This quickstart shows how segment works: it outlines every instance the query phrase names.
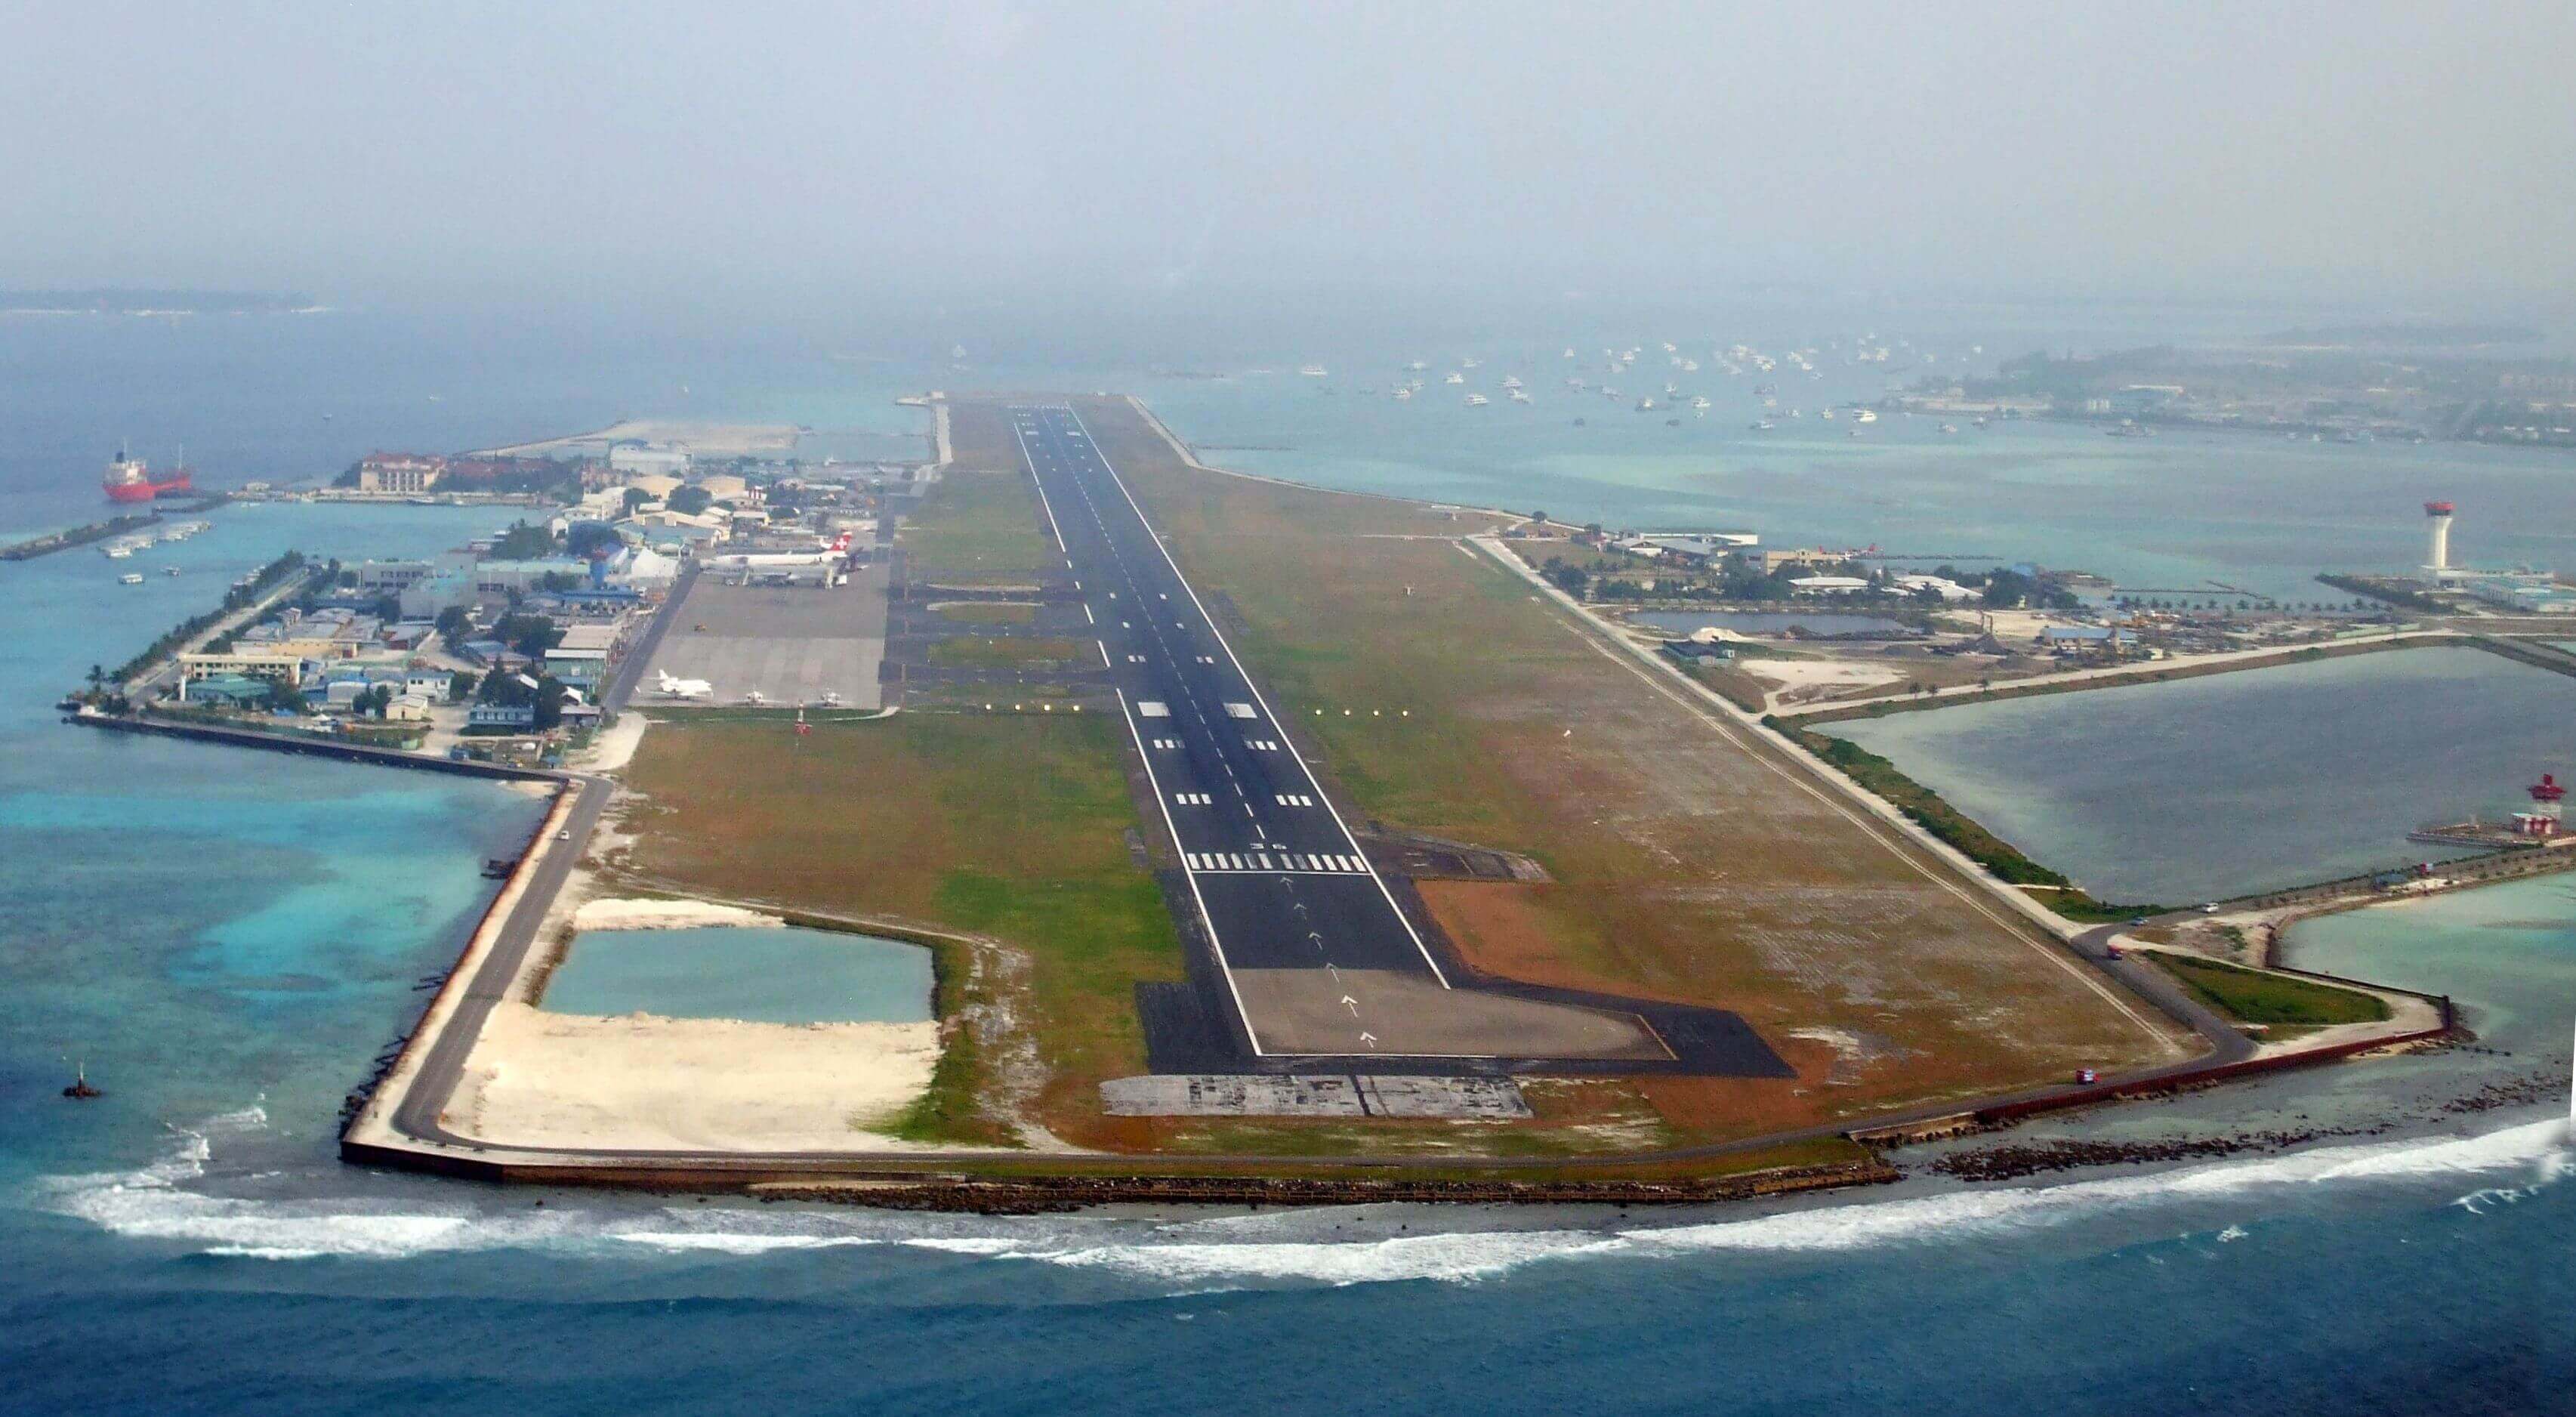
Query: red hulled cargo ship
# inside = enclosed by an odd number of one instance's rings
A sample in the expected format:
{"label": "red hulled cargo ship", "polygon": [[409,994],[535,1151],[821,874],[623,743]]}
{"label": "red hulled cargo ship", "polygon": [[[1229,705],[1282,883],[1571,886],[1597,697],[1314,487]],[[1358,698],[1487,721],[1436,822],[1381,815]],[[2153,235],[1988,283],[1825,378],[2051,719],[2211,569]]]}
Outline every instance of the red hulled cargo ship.
{"label": "red hulled cargo ship", "polygon": [[152,475],[146,463],[121,449],[116,457],[107,467],[102,480],[103,489],[109,500],[121,503],[149,502],[159,496],[192,491],[191,475],[185,466],[179,466],[157,478]]}

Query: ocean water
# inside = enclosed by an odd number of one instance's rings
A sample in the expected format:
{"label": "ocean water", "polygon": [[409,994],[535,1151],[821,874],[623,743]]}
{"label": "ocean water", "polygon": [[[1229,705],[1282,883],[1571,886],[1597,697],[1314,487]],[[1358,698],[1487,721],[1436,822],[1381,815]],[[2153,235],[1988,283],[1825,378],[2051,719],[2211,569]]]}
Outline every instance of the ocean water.
{"label": "ocean water", "polygon": [[[1567,362],[1558,343],[1487,343],[1466,387],[1441,384],[1455,354],[1377,347],[1326,359],[1329,379],[1297,378],[1293,363],[1143,389],[1172,426],[1226,466],[1330,486],[1491,505],[1638,530],[1753,530],[1772,546],[1878,547],[1888,555],[2028,561],[2108,575],[2125,587],[2215,593],[2224,586],[2300,601],[2344,598],[2312,579],[2323,570],[2405,570],[2423,561],[2422,500],[2455,499],[2454,557],[2479,565],[2576,565],[2576,530],[2563,515],[2564,456],[2441,444],[2314,444],[2249,433],[2168,434],[2151,440],[2110,439],[2093,427],[2025,420],[1941,435],[1939,418],[1885,415],[1852,438],[1853,424],[1816,417],[1824,406],[1876,398],[1918,376],[1818,360],[1819,375],[1724,376],[1705,358],[1699,375],[1655,366],[1656,346],[1626,375],[1604,374],[1597,352],[1628,337],[1575,342],[1583,357]],[[1630,411],[1635,395],[1659,392],[1668,379],[1712,401],[1709,414]],[[2034,347],[2027,334],[1966,329],[1940,344],[1956,356],[1980,333],[1989,358]],[[1409,357],[1426,358],[1428,388],[1401,404],[1383,393]],[[1798,405],[1807,416],[1754,433],[1762,381],[1777,383],[1781,412]],[[1621,404],[1561,387],[1568,375],[1617,384],[1630,398]],[[1506,373],[1523,378],[1535,402],[1507,404],[1499,385]],[[1491,404],[1469,409],[1459,395],[1483,391]]]}
{"label": "ocean water", "polygon": [[[168,552],[186,573],[125,589],[94,553],[0,566],[0,1329],[0,1412],[173,1412],[1275,1412],[2522,1412],[2564,1410],[2576,1367],[2564,1320],[2576,1307],[2576,1205],[2564,1088],[2488,1111],[2445,1110],[2493,1080],[2566,1073],[2567,1018],[2576,1013],[2576,900],[2542,883],[2310,925],[2298,944],[2332,969],[2421,971],[2492,1028],[2498,1047],[2338,1070],[2053,1122],[2041,1134],[2151,1135],[2402,1112],[2404,1130],[2170,1168],[1968,1188],[1922,1179],[1845,1197],[1681,1212],[1370,1207],[1280,1213],[981,1218],[487,1187],[344,1168],[331,1150],[337,1101],[408,1021],[484,897],[476,866],[527,831],[537,806],[507,789],[97,734],[58,725],[46,702],[91,662],[118,660],[278,549],[403,555],[485,528],[490,513],[265,506],[216,512],[216,529]],[[164,350],[148,329],[0,331],[10,417],[0,419],[0,525],[32,529],[88,517],[98,438],[189,423],[190,458],[233,475],[317,475],[376,443],[458,447],[685,405],[903,435],[919,425],[880,396],[949,372],[834,360],[828,343],[594,354],[577,339],[356,319],[344,326],[187,328]],[[1371,466],[1301,450],[1313,476],[1407,491],[1408,469],[1472,463],[1459,482],[1515,503],[1600,487],[1650,504],[1667,493],[1607,463],[1572,481],[1512,482],[1511,462],[1464,459],[1431,424]],[[1261,442],[1286,415],[1201,388],[1184,429],[1209,444]],[[77,1060],[108,1093],[86,1105],[56,1095]],[[2412,816],[2370,795],[2391,780],[2361,776],[2351,806]],[[1119,380],[1122,371],[1054,368],[1050,382]],[[318,433],[315,390],[342,412]]]}
{"label": "ocean water", "polygon": [[641,1012],[673,1017],[716,1018],[792,1024],[831,1022],[915,1023],[930,1019],[933,975],[929,951],[922,946],[875,937],[803,928],[734,926],[583,932],[548,981],[540,1006],[562,1014],[613,1015]]}
{"label": "ocean water", "polygon": [[2522,802],[2521,786],[2572,766],[2563,725],[2576,705],[2576,680],[2470,649],[2434,648],[2368,654],[2155,684],[1992,702],[1827,724],[1825,728],[1889,759],[1981,822],[2105,900],[2186,904],[2461,854],[2404,840],[2421,823],[2497,815]]}

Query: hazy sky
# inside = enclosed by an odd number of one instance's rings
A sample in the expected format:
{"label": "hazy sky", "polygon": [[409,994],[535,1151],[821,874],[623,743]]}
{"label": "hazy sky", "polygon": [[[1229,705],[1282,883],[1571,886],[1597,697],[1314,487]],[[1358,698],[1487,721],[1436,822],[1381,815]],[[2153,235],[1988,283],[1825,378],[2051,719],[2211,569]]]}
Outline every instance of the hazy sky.
{"label": "hazy sky", "polygon": [[288,286],[339,299],[547,288],[899,294],[1090,273],[1139,291],[1272,279],[1642,291],[1673,283],[1780,281],[2145,293],[2285,287],[2348,295],[2566,291],[2576,242],[2576,4],[2555,4],[1449,5],[1393,0],[1373,5],[1219,6],[448,4],[0,4],[0,285],[89,282]]}

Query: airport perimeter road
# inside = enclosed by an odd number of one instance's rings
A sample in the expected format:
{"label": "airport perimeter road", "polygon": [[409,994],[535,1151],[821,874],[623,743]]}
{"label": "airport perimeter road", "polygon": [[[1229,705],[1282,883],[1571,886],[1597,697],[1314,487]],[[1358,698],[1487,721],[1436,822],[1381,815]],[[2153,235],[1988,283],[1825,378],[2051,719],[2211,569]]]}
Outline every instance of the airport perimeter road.
{"label": "airport perimeter road", "polygon": [[1462,1057],[1523,1056],[1669,1058],[1667,1050],[1635,1016],[1455,989],[1378,876],[1119,477],[1069,407],[1014,407],[1009,414],[1086,613],[1231,996],[1255,1052],[1269,1057],[1380,1054]]}
{"label": "airport perimeter road", "polygon": [[479,968],[466,982],[455,1012],[438,1031],[390,1119],[392,1126],[410,1137],[470,1146],[475,1140],[446,1131],[440,1120],[494,1005],[505,998],[569,874],[584,853],[611,794],[607,780],[586,775],[571,777],[569,789],[577,794],[555,840],[532,842],[530,852],[538,858],[528,872],[520,895]]}

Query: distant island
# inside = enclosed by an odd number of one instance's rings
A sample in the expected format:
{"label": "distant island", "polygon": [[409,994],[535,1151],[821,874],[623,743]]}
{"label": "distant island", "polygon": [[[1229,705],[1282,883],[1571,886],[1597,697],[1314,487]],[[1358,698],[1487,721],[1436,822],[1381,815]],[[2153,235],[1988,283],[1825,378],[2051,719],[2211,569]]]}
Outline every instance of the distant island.
{"label": "distant island", "polygon": [[2431,347],[2466,347],[2539,342],[2544,332],[2524,325],[2504,324],[2416,322],[2399,322],[2294,328],[2261,336],[2259,344],[2314,347],[2390,346]]}
{"label": "distant island", "polygon": [[0,314],[203,314],[292,313],[317,308],[309,296],[287,293],[100,287],[62,290],[0,290]]}

